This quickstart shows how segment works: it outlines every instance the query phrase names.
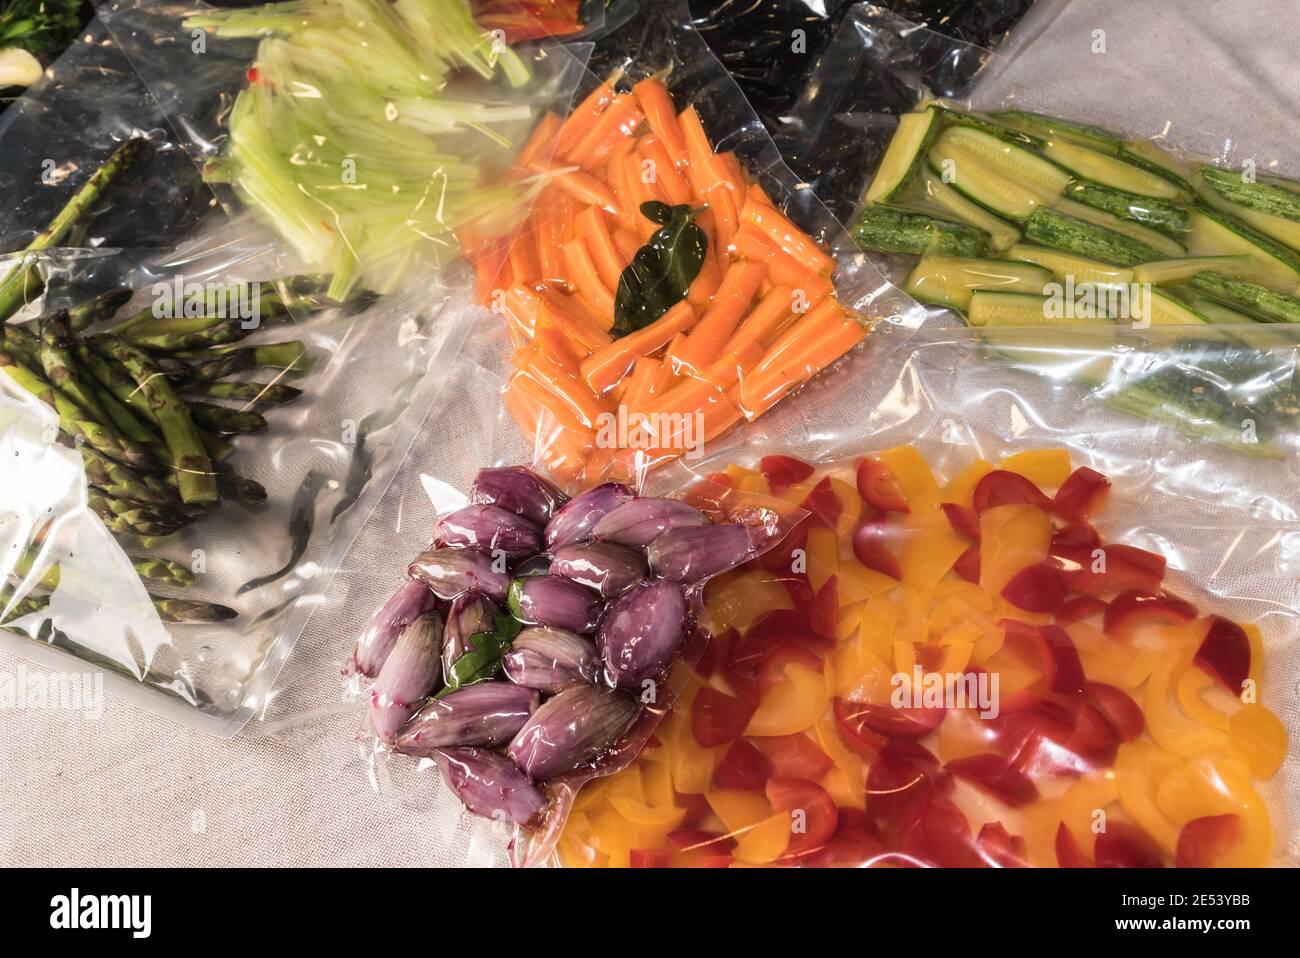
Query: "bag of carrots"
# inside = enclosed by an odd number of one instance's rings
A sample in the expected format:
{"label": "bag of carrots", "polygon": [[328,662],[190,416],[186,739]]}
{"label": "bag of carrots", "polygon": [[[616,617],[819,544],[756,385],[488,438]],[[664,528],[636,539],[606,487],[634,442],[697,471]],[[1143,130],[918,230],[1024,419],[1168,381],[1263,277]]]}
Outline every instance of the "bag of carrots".
{"label": "bag of carrots", "polygon": [[511,177],[534,184],[536,198],[529,218],[511,236],[486,243],[460,236],[475,265],[479,300],[504,318],[513,352],[504,401],[520,427],[536,444],[539,460],[566,482],[580,487],[608,479],[627,480],[672,458],[698,458],[703,448],[745,421],[753,421],[864,341],[871,322],[915,305],[888,287],[809,190],[800,188],[741,94],[672,3],[643,11],[597,45],[592,75],[568,115],[546,114],[517,155]]}

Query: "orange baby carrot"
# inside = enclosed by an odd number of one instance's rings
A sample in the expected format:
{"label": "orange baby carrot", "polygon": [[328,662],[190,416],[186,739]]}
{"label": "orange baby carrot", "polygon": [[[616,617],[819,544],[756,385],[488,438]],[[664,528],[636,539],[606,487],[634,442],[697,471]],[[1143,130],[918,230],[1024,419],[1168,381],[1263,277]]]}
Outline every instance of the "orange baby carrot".
{"label": "orange baby carrot", "polygon": [[667,345],[673,338],[691,327],[696,321],[696,314],[689,304],[683,301],[675,305],[652,323],[592,352],[579,366],[584,382],[597,394],[604,394],[631,369],[637,358],[648,355]]}
{"label": "orange baby carrot", "polygon": [[672,205],[689,204],[693,197],[691,186],[673,164],[662,141],[657,136],[643,136],[637,146],[643,162],[643,169],[652,173]]}
{"label": "orange baby carrot", "polygon": [[651,393],[661,365],[660,361],[650,356],[641,356],[636,359],[631,373],[622,381],[628,384],[622,400],[630,413],[640,411],[645,403],[651,398]]}
{"label": "orange baby carrot", "polygon": [[535,161],[530,168],[552,174],[554,184],[582,203],[598,206],[612,213],[616,211],[618,206],[617,201],[607,185],[596,177],[588,173],[572,169],[553,162]]}
{"label": "orange baby carrot", "polygon": [[567,285],[568,274],[562,256],[563,233],[568,216],[572,213],[573,200],[566,194],[558,191],[556,195],[537,216],[536,237],[541,282]]}
{"label": "orange baby carrot", "polygon": [[588,95],[564,122],[557,136],[555,154],[560,157],[567,157],[569,153],[589,132],[592,125],[614,100],[615,90],[610,84],[602,83]]}
{"label": "orange baby carrot", "polygon": [[507,321],[507,327],[513,341],[517,344],[530,343],[536,331],[538,316],[538,299],[533,291],[521,286],[511,286],[505,290],[499,301],[501,310]]}
{"label": "orange baby carrot", "polygon": [[614,298],[612,292],[601,282],[585,242],[579,237],[564,243],[563,253],[569,276],[577,294],[598,314],[613,316],[614,306]]}
{"label": "orange baby carrot", "polygon": [[630,262],[639,250],[642,244],[638,236],[628,230],[618,228],[613,235],[613,241],[626,262]]}
{"label": "orange baby carrot", "polygon": [[678,358],[687,372],[696,373],[720,357],[723,348],[748,310],[765,272],[765,265],[751,260],[738,260],[729,267],[712,302],[688,337],[687,342]]}
{"label": "orange baby carrot", "polygon": [[578,358],[585,358],[592,350],[608,344],[611,340],[610,334],[574,308],[577,299],[560,295],[551,290],[543,290],[539,295],[537,314],[539,322],[549,325],[563,332],[568,339],[582,347]]}
{"label": "orange baby carrot", "polygon": [[539,122],[521,148],[515,160],[516,168],[521,170],[529,166],[534,160],[547,158],[563,124],[560,118],[553,112],[548,111]]}
{"label": "orange baby carrot", "polygon": [[604,399],[595,395],[578,376],[568,372],[564,365],[542,351],[535,351],[531,362],[523,368],[526,373],[559,399],[585,428],[594,428],[602,414],[612,412],[612,406]]}
{"label": "orange baby carrot", "polygon": [[553,288],[540,288],[538,291],[543,301],[549,304],[554,308],[593,329],[605,333],[613,326],[613,314],[602,314],[588,306],[582,298],[576,295],[570,295]]}
{"label": "orange baby carrot", "polygon": [[840,357],[865,337],[865,332],[859,324],[845,317],[841,308],[830,300],[807,314],[778,339],[750,375],[738,385],[738,396],[746,417],[752,420],[763,414],[791,390],[804,382]]}
{"label": "orange baby carrot", "polygon": [[721,203],[724,197],[731,206],[733,215],[738,213],[740,206],[737,197],[741,192],[740,185],[732,180],[726,165],[718,160],[714,153],[697,111],[692,106],[681,112],[679,118],[686,141],[691,164],[690,169],[690,180],[698,195],[708,197],[714,186],[724,187],[727,192],[719,194],[715,202]]}
{"label": "orange baby carrot", "polygon": [[600,278],[608,289],[617,289],[620,276],[627,263],[615,245],[609,231],[604,212],[591,205],[579,213],[576,222],[576,226],[586,242]]}
{"label": "orange baby carrot", "polygon": [[744,343],[755,343],[766,346],[770,341],[771,336],[794,311],[794,289],[784,286],[773,286],[760,300],[744,319],[724,348],[724,352],[737,349]]}
{"label": "orange baby carrot", "polygon": [[583,463],[594,446],[594,434],[576,422],[559,400],[524,373],[517,372],[509,379],[504,396],[505,404],[523,432],[533,440],[537,455],[554,474],[570,482],[581,473]]}
{"label": "orange baby carrot", "polygon": [[540,279],[541,269],[536,254],[536,250],[530,236],[524,235],[522,231],[514,239],[509,248],[509,261],[514,283],[519,284],[527,284],[536,282]]}
{"label": "orange baby carrot", "polygon": [[658,80],[646,78],[633,86],[633,92],[645,114],[647,123],[652,131],[662,142],[673,164],[680,168],[689,162],[686,141],[678,121],[678,114],[666,86]]}
{"label": "orange baby carrot", "polygon": [[644,117],[634,97],[629,94],[617,94],[607,109],[595,121],[583,137],[565,154],[565,158],[587,170],[595,169],[608,159],[618,141],[634,136]]}
{"label": "orange baby carrot", "polygon": [[792,256],[781,249],[767,236],[750,223],[745,223],[737,234],[737,249],[741,256],[767,263],[768,275],[774,283],[803,290],[810,304],[817,302],[832,291],[831,281],[826,277],[810,270]]}
{"label": "orange baby carrot", "polygon": [[766,236],[780,248],[815,273],[829,274],[833,268],[833,259],[822,250],[801,230],[774,208],[756,199],[752,189],[741,213],[741,222],[753,225],[759,232]]}
{"label": "orange baby carrot", "polygon": [[739,226],[726,186],[715,185],[706,192],[706,200],[714,214],[719,256],[735,253],[735,237]]}

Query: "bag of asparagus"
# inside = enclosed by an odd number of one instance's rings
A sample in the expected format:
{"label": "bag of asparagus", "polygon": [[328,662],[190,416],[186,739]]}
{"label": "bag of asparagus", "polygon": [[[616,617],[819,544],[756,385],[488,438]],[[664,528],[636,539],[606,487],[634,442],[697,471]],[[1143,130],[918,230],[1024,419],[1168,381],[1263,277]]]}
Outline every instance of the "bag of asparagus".
{"label": "bag of asparagus", "polygon": [[422,293],[331,303],[322,278],[295,271],[256,224],[215,215],[192,241],[166,253],[61,247],[151,144],[132,137],[87,177],[44,230],[0,265],[0,380],[5,412],[1,441],[11,449],[0,505],[5,541],[0,570],[0,614],[4,641],[21,653],[46,659],[55,648],[103,669],[122,686],[149,690],[146,700],[213,732],[233,732],[260,707],[342,548],[414,432],[402,413],[428,407],[441,383],[424,375],[430,362],[455,347],[473,313]]}

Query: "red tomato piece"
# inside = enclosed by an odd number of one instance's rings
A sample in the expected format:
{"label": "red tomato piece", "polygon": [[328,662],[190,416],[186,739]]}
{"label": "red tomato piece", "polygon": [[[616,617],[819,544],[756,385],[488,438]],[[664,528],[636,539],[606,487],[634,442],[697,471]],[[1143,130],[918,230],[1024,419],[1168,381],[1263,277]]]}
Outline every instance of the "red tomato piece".
{"label": "red tomato piece", "polygon": [[1011,868],[1027,867],[1027,862],[1024,838],[1010,835],[1000,822],[989,822],[982,827],[976,839],[976,846],[984,863],[989,867]]}
{"label": "red tomato piece", "polygon": [[1099,549],[1081,550],[1075,555],[1064,555],[1058,552],[1067,561],[1062,565],[1068,586],[1075,591],[1097,596],[1122,592],[1130,589],[1153,593],[1160,589],[1165,570],[1165,558],[1147,551],[1124,545],[1107,545]]}
{"label": "red tomato piece", "polygon": [[1156,624],[1180,624],[1192,621],[1197,617],[1197,610],[1191,603],[1166,593],[1157,595],[1136,590],[1129,590],[1121,593],[1109,602],[1102,625],[1106,633],[1116,638],[1129,636],[1140,627]]}
{"label": "red tomato piece", "polygon": [[832,641],[836,640],[840,604],[837,576],[831,575],[815,595],[809,620],[809,624],[813,632]]}
{"label": "red tomato piece", "polygon": [[724,501],[727,490],[734,488],[734,480],[724,472],[715,472],[694,483],[686,489],[681,498],[685,502],[709,516],[712,521],[726,523],[727,519]]}
{"label": "red tomato piece", "polygon": [[980,578],[981,564],[979,548],[977,545],[972,545],[957,559],[953,566],[953,570],[960,577],[966,581],[977,584]]}
{"label": "red tomato piece", "polygon": [[1016,768],[1004,757],[991,752],[954,759],[944,767],[951,773],[982,786],[1009,805],[1019,807],[1037,799],[1039,791],[1030,778]]}
{"label": "red tomato piece", "polygon": [[1045,563],[1036,563],[1025,567],[1011,577],[1003,588],[1001,596],[1025,611],[1053,613],[1058,612],[1065,600],[1065,593],[1058,571]]}
{"label": "red tomato piece", "polygon": [[819,780],[833,766],[833,762],[811,736],[801,733],[788,735],[755,737],[754,743],[768,759],[776,776],[801,778],[813,781]]}
{"label": "red tomato piece", "polygon": [[760,460],[760,474],[766,478],[773,494],[779,496],[790,487],[811,477],[815,471],[813,466],[799,459],[784,455],[768,455]]}
{"label": "red tomato piece", "polygon": [[859,493],[866,502],[882,511],[906,513],[910,511],[900,487],[887,466],[878,460],[867,457],[860,461],[857,469],[856,482]]}
{"label": "red tomato piece", "polygon": [[1090,523],[1083,519],[1078,519],[1069,523],[1054,533],[1049,550],[1054,554],[1057,548],[1085,548],[1090,549],[1099,545],[1101,541],[1099,533]]}
{"label": "red tomato piece", "polygon": [[722,758],[714,771],[714,781],[720,788],[747,790],[762,790],[772,771],[771,764],[764,755],[744,738],[735,740]]}
{"label": "red tomato piece", "polygon": [[980,532],[978,514],[970,507],[952,503],[942,503],[941,507],[953,530],[960,535],[977,543],[980,539]]}
{"label": "red tomato piece", "polygon": [[1030,480],[1016,473],[1004,470],[993,470],[982,477],[976,485],[972,495],[973,507],[977,513],[996,506],[1018,504],[1032,505],[1047,511],[1051,506],[1051,500]]}
{"label": "red tomato piece", "polygon": [[810,671],[820,672],[823,668],[823,658],[802,646],[788,643],[772,646],[763,661],[758,676],[760,687],[763,691],[786,680],[786,669],[789,664],[796,663]]}
{"label": "red tomato piece", "polygon": [[1219,682],[1234,696],[1240,696],[1244,684],[1249,677],[1251,665],[1251,652],[1248,638],[1239,624],[1214,614],[1209,628],[1194,658],[1194,664]]}
{"label": "red tomato piece", "polygon": [[940,867],[953,868],[965,868],[980,867],[984,864],[968,821],[965,816],[951,799],[932,793],[926,797],[920,816],[921,828],[931,857]]}
{"label": "red tomato piece", "polygon": [[862,703],[836,697],[833,703],[833,715],[839,735],[845,746],[858,755],[870,759],[875,759],[886,743],[886,738],[869,728],[863,720]]}
{"label": "red tomato piece", "polygon": [[1085,466],[1075,469],[1067,478],[1057,491],[1052,507],[1056,514],[1067,521],[1074,521],[1095,513],[1099,510],[1111,487],[1109,479],[1097,471]]}
{"label": "red tomato piece", "polygon": [[705,748],[721,745],[734,740],[742,735],[756,708],[744,699],[706,687],[698,691],[692,704],[692,734],[697,744]]}
{"label": "red tomato piece", "polygon": [[695,668],[697,673],[704,678],[708,678],[728,662],[733,647],[740,637],[738,631],[732,628],[712,636],[698,660]]}
{"label": "red tomato piece", "polygon": [[838,809],[828,792],[815,782],[793,777],[773,777],[768,780],[765,789],[768,800],[776,810],[791,812],[792,835],[782,859],[796,859],[820,849],[835,834],[838,818]]}
{"label": "red tomato piece", "polygon": [[876,704],[846,700],[845,709],[847,719],[887,738],[922,739],[938,728],[946,714],[944,708],[926,708],[920,707],[896,708],[891,705]]}
{"label": "red tomato piece", "polygon": [[806,555],[809,524],[807,517],[801,517],[780,541],[754,559],[760,568],[769,572],[791,574],[794,567],[794,561],[797,554]]}
{"label": "red tomato piece", "polygon": [[1140,828],[1123,822],[1107,821],[1105,830],[1097,835],[1094,850],[1096,866],[1100,868],[1164,868],[1164,857],[1155,842]]}
{"label": "red tomato piece", "polygon": [[888,550],[884,543],[887,533],[883,525],[877,522],[866,522],[855,532],[853,540],[853,551],[856,558],[866,567],[901,582],[902,575],[901,568],[898,558]]}
{"label": "red tomato piece", "polygon": [[1058,828],[1055,841],[1055,848],[1058,865],[1063,868],[1087,868],[1094,867],[1084,855],[1073,835],[1063,821]]}
{"label": "red tomato piece", "polygon": [[1107,718],[1123,741],[1131,741],[1139,737],[1145,726],[1144,715],[1138,703],[1123,690],[1103,683],[1088,682],[1085,690],[1088,698]]}
{"label": "red tomato piece", "polygon": [[1192,820],[1183,826],[1177,842],[1175,861],[1177,867],[1194,867],[1198,868],[1213,867],[1243,838],[1240,817],[1234,813],[1215,816],[1207,816]]}
{"label": "red tomato piece", "polygon": [[802,508],[810,513],[810,519],[832,530],[836,529],[838,520],[843,511],[843,505],[831,482],[830,477],[826,477],[817,483],[801,505]]}

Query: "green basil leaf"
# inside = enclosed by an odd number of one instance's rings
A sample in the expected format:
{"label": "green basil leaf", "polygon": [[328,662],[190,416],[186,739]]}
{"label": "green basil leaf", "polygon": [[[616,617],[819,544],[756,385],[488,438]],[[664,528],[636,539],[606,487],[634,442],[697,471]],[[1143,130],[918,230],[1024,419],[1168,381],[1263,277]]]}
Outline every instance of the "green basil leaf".
{"label": "green basil leaf", "polygon": [[492,679],[501,669],[503,656],[510,648],[514,640],[522,629],[522,624],[511,615],[499,614],[494,616],[494,630],[471,634],[466,643],[473,649],[463,654],[450,668],[446,684],[433,698],[438,699],[463,687]]}
{"label": "green basil leaf", "polygon": [[661,202],[652,201],[641,204],[641,215],[662,226],[635,255],[620,277],[615,302],[615,320],[612,333],[617,338],[649,325],[683,299],[701,269],[708,247],[707,236],[694,221],[704,207],[692,210],[688,205],[669,206]]}

